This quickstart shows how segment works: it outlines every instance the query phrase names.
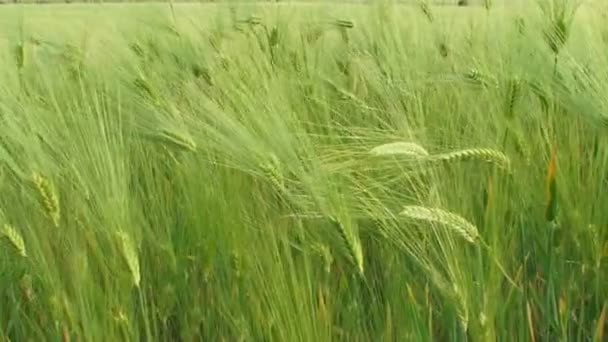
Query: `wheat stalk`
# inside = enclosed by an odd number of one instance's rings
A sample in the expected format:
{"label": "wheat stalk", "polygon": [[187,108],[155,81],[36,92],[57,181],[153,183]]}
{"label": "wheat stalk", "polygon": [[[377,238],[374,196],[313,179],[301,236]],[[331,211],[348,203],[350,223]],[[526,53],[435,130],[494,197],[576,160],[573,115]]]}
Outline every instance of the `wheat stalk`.
{"label": "wheat stalk", "polygon": [[406,206],[399,214],[413,219],[426,221],[439,224],[444,225],[467,240],[468,242],[475,243],[479,235],[477,227],[459,215],[445,211],[441,209],[418,206]]}
{"label": "wheat stalk", "polygon": [[27,257],[27,254],[24,241],[20,233],[13,227],[7,224],[6,223],[0,233],[0,235],[6,239],[10,243],[20,256]]}
{"label": "wheat stalk", "polygon": [[47,215],[52,221],[55,227],[59,227],[60,216],[60,209],[59,200],[54,188],[51,182],[47,178],[37,173],[33,173],[33,181],[39,193],[44,207]]}

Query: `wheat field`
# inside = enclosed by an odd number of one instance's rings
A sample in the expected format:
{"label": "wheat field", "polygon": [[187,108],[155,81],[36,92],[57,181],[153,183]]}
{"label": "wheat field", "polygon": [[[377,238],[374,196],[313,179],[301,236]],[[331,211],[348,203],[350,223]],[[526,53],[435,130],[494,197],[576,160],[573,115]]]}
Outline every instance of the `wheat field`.
{"label": "wheat field", "polygon": [[8,5],[0,7],[0,109],[0,341],[607,341],[608,335],[608,33],[606,4],[544,0],[511,6],[484,1],[472,7],[437,6],[421,1],[409,6],[380,1],[369,4],[228,3],[214,4]]}

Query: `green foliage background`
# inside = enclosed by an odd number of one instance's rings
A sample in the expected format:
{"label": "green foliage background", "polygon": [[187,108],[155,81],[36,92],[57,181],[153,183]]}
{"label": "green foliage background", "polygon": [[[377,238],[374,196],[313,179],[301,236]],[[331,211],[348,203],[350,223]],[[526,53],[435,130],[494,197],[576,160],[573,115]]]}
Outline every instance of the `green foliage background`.
{"label": "green foliage background", "polygon": [[[389,5],[209,5],[7,6],[0,11],[1,26],[11,28],[0,35],[0,200],[2,236],[0,251],[0,338],[11,341],[218,340],[232,341],[421,340],[456,341],[601,341],[606,338],[608,230],[607,56],[606,8],[586,4],[574,12],[571,4],[546,6],[469,8]],[[459,222],[436,223],[402,214],[405,206],[435,208],[467,220],[480,236],[468,243],[458,232]],[[373,156],[372,149],[393,142],[415,143],[431,157],[420,158],[405,154]],[[502,157],[509,159],[509,168],[497,167]]]}

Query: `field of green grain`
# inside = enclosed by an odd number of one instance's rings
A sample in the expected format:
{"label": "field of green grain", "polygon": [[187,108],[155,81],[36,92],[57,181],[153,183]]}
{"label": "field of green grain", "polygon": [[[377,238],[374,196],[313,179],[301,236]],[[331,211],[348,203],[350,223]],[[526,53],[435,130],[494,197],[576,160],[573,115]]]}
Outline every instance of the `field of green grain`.
{"label": "field of green grain", "polygon": [[371,5],[238,4],[4,6],[0,8],[0,228],[0,341],[604,341],[608,340],[608,45],[607,6],[547,0],[522,6],[494,5],[470,7],[401,6],[382,1]]}

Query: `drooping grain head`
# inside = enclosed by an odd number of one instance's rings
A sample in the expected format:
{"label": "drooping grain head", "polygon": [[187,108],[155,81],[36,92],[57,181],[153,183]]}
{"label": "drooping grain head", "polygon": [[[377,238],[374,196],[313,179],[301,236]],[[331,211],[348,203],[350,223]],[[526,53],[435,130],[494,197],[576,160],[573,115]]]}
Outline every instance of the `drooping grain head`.
{"label": "drooping grain head", "polygon": [[429,156],[429,153],[421,146],[415,143],[409,142],[396,142],[392,143],[389,143],[377,146],[370,150],[370,153],[375,156],[382,156],[399,155],[408,156],[414,158],[423,158]]}
{"label": "drooping grain head", "polygon": [[511,160],[503,153],[497,150],[482,148],[475,148],[471,149],[467,149],[451,152],[431,156],[432,161],[448,163],[462,161],[479,160],[494,164],[508,172],[511,172]]}
{"label": "drooping grain head", "polygon": [[400,213],[401,216],[408,217],[412,219],[426,221],[431,223],[435,223],[443,225],[447,228],[459,235],[467,241],[471,243],[475,243],[479,236],[477,227],[459,215],[445,211],[441,209],[410,205],[412,206],[405,206]]}
{"label": "drooping grain head", "polygon": [[312,245],[311,249],[314,254],[315,255],[321,258],[321,259],[323,263],[323,268],[326,273],[330,273],[331,272],[331,268],[333,261],[333,257],[331,253],[331,251],[329,247],[323,244],[319,243],[316,243]]}
{"label": "drooping grain head", "polygon": [[557,57],[565,45],[570,35],[572,25],[579,3],[574,5],[568,0],[552,0],[544,3],[540,1],[541,9],[549,21],[548,26],[543,33],[546,41],[553,54]]}
{"label": "drooping grain head", "polygon": [[126,262],[132,277],[133,283],[134,286],[139,288],[141,280],[140,266],[138,254],[136,247],[131,237],[127,233],[120,229],[116,234],[122,254]]}
{"label": "drooping grain head", "polygon": [[547,43],[554,54],[557,55],[559,54],[566,43],[569,35],[569,31],[568,24],[561,18],[556,18],[551,24],[550,28],[546,30],[544,34]]}
{"label": "drooping grain head", "polygon": [[52,183],[46,178],[38,173],[33,173],[33,182],[37,189],[43,206],[47,215],[51,220],[55,226],[55,227],[59,227],[60,220],[61,216],[60,209],[60,204],[58,196]]}
{"label": "drooping grain head", "polygon": [[282,169],[281,162],[275,154],[270,154],[269,160],[260,166],[261,167],[266,177],[268,177],[272,184],[277,187],[278,190],[281,191],[285,190],[285,178],[283,174]]}
{"label": "drooping grain head", "polygon": [[173,130],[162,129],[151,136],[152,140],[161,143],[167,147],[174,150],[190,152],[197,152],[197,146],[194,140],[189,136],[183,133],[178,132]]}
{"label": "drooping grain head", "polygon": [[505,115],[508,119],[512,119],[515,113],[515,109],[516,103],[520,95],[521,85],[521,80],[517,77],[513,77],[509,79],[507,86],[507,93],[505,107]]}
{"label": "drooping grain head", "polygon": [[330,219],[334,225],[335,225],[345,247],[348,252],[348,258],[353,264],[357,269],[360,275],[363,275],[364,269],[363,252],[360,240],[358,236],[357,232],[354,231],[352,224],[347,224],[350,222],[344,222],[334,217],[330,217]]}
{"label": "drooping grain head", "polygon": [[11,225],[5,224],[0,232],[0,236],[4,238],[21,257],[27,257],[27,253],[24,240],[20,233],[13,227]]}

